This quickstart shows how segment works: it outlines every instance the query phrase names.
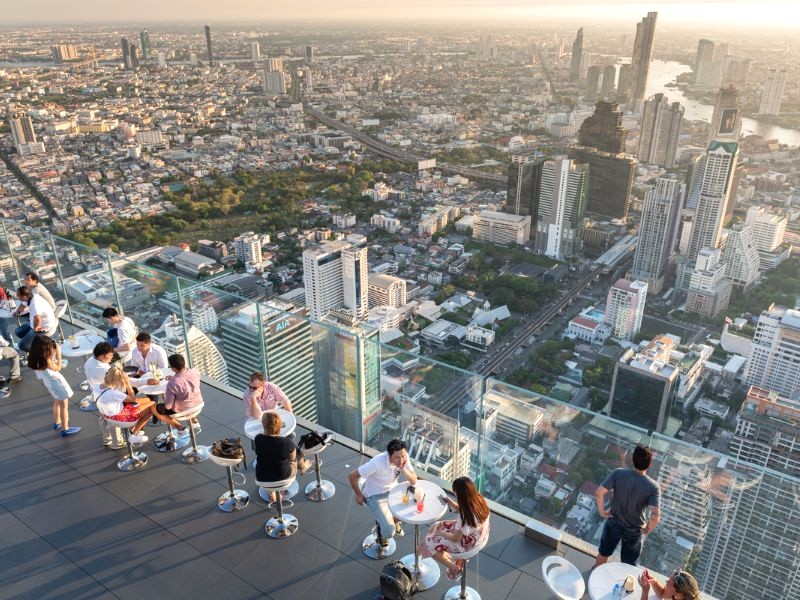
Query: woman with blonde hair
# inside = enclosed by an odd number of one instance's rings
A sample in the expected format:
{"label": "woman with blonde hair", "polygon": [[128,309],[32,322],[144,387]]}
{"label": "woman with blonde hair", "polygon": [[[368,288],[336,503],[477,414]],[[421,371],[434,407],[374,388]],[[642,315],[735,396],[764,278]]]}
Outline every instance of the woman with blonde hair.
{"label": "woman with blonde hair", "polygon": [[[256,481],[271,482],[286,480],[295,475],[299,467],[302,473],[309,467],[308,461],[297,450],[293,441],[287,437],[281,436],[282,419],[278,413],[267,411],[261,415],[263,431],[255,437],[254,442],[257,459],[256,468]],[[271,502],[275,497],[274,492],[271,496]]]}
{"label": "woman with blonde hair", "polygon": [[657,597],[663,600],[700,600],[701,596],[697,582],[693,576],[683,569],[677,569],[667,580],[665,584],[662,584],[653,578],[645,569],[639,577],[639,583],[642,589],[641,596],[641,600],[648,600],[651,586]]}
{"label": "woman with blonde hair", "polygon": [[100,413],[107,419],[126,422],[137,422],[130,430],[129,440],[133,443],[139,444],[148,441],[148,437],[140,432],[156,409],[153,401],[148,398],[136,398],[127,374],[117,367],[112,367],[105,374],[104,383],[100,385],[100,391],[96,400],[96,405]]}

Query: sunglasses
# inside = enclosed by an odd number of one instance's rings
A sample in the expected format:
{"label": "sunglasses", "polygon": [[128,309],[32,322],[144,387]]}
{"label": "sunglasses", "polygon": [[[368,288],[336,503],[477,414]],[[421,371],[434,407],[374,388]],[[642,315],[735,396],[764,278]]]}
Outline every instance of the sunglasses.
{"label": "sunglasses", "polygon": [[250,385],[248,385],[249,389],[255,391],[261,388],[261,386],[257,385],[256,386]]}

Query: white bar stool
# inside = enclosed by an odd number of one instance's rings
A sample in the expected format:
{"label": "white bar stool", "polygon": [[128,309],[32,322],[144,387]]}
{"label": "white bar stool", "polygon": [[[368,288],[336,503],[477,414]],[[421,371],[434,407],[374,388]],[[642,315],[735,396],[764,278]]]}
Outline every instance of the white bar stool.
{"label": "white bar stool", "polygon": [[573,563],[559,556],[550,556],[545,558],[542,564],[542,575],[547,586],[554,595],[560,600],[580,600],[584,595],[586,590],[586,586],[581,573]]}
{"label": "white bar stool", "polygon": [[190,443],[191,437],[189,436],[176,436],[171,424],[167,426],[167,431],[160,434],[154,439],[154,447],[160,452],[171,452],[182,449]]}
{"label": "white bar stool", "polygon": [[331,481],[321,479],[321,462],[319,458],[319,454],[332,445],[336,437],[331,433],[325,443],[305,450],[303,451],[305,456],[314,455],[315,481],[310,482],[306,487],[304,491],[306,498],[315,502],[321,502],[333,497],[335,493],[335,486]]}
{"label": "white bar stool", "polygon": [[196,464],[204,461],[208,459],[210,453],[207,446],[197,446],[196,436],[190,419],[196,418],[202,411],[204,403],[201,403],[200,405],[172,415],[175,420],[185,423],[189,429],[191,441],[191,448],[183,452],[182,456],[185,463],[190,464]]}
{"label": "white bar stool", "polygon": [[220,496],[218,500],[218,508],[224,512],[234,512],[239,511],[245,508],[249,502],[249,494],[244,490],[234,488],[232,468],[241,462],[243,458],[234,459],[219,457],[209,452],[209,459],[216,464],[226,468],[228,484],[229,490]]}
{"label": "white bar stool", "polygon": [[148,458],[146,454],[140,451],[134,452],[129,437],[129,430],[136,425],[136,421],[118,421],[108,417],[104,417],[109,427],[119,427],[123,432],[128,452],[128,456],[116,462],[119,470],[126,471],[131,471],[144,466],[147,462]]}
{"label": "white bar stool", "polygon": [[443,600],[481,600],[480,594],[473,588],[466,586],[467,568],[469,559],[477,555],[487,544],[489,539],[488,529],[483,539],[478,542],[476,546],[470,550],[462,553],[453,553],[450,555],[454,560],[464,560],[464,566],[461,572],[460,581],[460,585],[454,586],[448,590],[443,596]]}
{"label": "white bar stool", "polygon": [[[299,529],[299,524],[297,518],[290,514],[284,514],[282,503],[279,501],[272,503],[276,506],[277,512],[277,517],[273,517],[266,521],[265,526],[265,530],[268,535],[273,538],[282,538],[289,537]],[[296,479],[296,475],[290,478],[285,480],[274,482],[267,482],[255,481],[257,485],[268,493],[273,492],[280,497],[280,493],[288,489]]]}

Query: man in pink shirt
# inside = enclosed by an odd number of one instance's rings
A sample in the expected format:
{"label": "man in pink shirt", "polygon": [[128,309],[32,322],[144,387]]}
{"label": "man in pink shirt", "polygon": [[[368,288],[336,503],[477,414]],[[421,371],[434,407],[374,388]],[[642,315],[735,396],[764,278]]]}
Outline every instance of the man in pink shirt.
{"label": "man in pink shirt", "polygon": [[292,405],[289,399],[278,385],[266,381],[264,375],[260,372],[255,372],[250,376],[248,388],[243,395],[243,401],[247,419],[260,419],[263,412],[280,407],[290,412],[293,412]]}
{"label": "man in pink shirt", "polygon": [[[195,368],[187,368],[183,355],[175,354],[168,357],[168,365],[174,374],[167,377],[168,381],[163,404],[157,406],[158,418],[162,421],[169,424],[182,432],[185,428],[171,416],[178,413],[200,405],[203,401],[200,385],[200,374]],[[199,434],[199,423],[195,419],[191,424]]]}

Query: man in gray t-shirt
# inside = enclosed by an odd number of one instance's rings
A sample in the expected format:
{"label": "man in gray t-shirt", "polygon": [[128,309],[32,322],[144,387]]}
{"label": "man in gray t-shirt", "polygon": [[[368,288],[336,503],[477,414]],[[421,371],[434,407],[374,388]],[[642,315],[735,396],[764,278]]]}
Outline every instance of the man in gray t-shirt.
{"label": "man in gray t-shirt", "polygon": [[[606,519],[603,530],[595,566],[605,563],[621,541],[621,561],[635,566],[641,552],[642,536],[650,533],[658,524],[660,517],[660,485],[645,473],[652,463],[652,450],[638,445],[633,452],[633,469],[616,469],[606,478],[596,492],[595,497],[599,514]],[[613,491],[613,496],[609,510],[605,509],[605,498],[609,491]],[[649,507],[650,511],[649,523],[646,517],[646,511]]]}

